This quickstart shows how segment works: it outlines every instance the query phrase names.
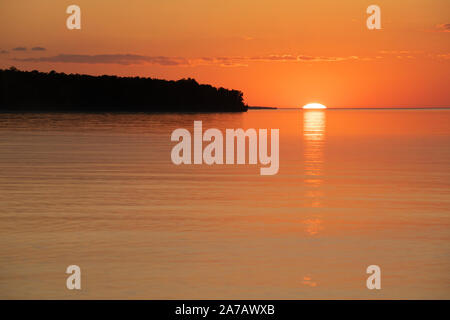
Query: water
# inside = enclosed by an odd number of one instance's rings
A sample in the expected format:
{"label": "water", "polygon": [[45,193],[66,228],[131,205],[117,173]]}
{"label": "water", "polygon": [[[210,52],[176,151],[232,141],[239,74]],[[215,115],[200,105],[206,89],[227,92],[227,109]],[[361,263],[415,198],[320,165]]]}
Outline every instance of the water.
{"label": "water", "polygon": [[[153,115],[133,114],[101,115],[97,114],[1,114],[0,122],[0,298],[59,298],[216,299],[406,298],[450,298],[450,110],[337,110],[315,111],[287,110],[253,110],[242,114],[157,114]],[[280,170],[276,176],[260,176],[259,165],[209,166],[174,166],[170,159],[171,147],[170,134],[174,129],[183,127],[192,131],[194,120],[203,120],[203,128],[280,128]],[[72,264],[80,265],[82,272],[82,290],[67,291],[65,269]],[[381,290],[368,290],[366,268],[373,264],[381,266]]]}

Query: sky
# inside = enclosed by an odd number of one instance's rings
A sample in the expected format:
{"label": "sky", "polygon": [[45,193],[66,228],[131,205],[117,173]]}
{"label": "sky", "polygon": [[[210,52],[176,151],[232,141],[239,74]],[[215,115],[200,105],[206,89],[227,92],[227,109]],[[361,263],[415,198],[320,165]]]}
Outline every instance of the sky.
{"label": "sky", "polygon": [[[311,102],[318,102],[330,107],[450,107],[450,0],[316,0],[312,1],[292,0],[125,0],[6,0],[0,2],[0,68],[16,67],[22,70],[32,70],[101,75],[141,76],[174,80],[184,78],[194,78],[199,82],[243,91],[245,102],[252,106],[299,107]],[[81,30],[68,30],[66,8],[74,3],[81,8]],[[381,10],[381,30],[369,30],[366,25],[368,5],[377,4]]]}

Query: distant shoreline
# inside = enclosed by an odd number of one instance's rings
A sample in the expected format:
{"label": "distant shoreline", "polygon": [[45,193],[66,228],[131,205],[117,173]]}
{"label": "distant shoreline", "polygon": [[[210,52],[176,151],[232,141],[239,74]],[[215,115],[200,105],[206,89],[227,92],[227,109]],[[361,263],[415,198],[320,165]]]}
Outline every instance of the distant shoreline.
{"label": "distant shoreline", "polygon": [[47,113],[51,112],[60,113],[181,113],[204,112],[246,112],[248,107],[243,101],[243,93],[237,90],[218,88],[209,85],[197,83],[195,79],[188,78],[175,81],[137,77],[123,77],[104,75],[98,76],[58,73],[54,71],[47,73],[36,71],[21,71],[12,67],[6,70],[0,70],[0,112],[17,113]]}
{"label": "distant shoreline", "polygon": [[248,106],[248,109],[258,110],[271,109],[269,110],[279,109],[276,107],[271,107],[255,106]]}
{"label": "distant shoreline", "polygon": [[[182,114],[213,114],[222,113],[227,114],[235,112],[233,111],[79,111],[63,110],[65,111],[57,110],[39,110],[41,111],[29,110],[24,111],[22,110],[17,110],[1,109],[0,107],[0,114],[106,114],[119,114],[117,115],[124,114],[122,115],[131,114]],[[241,112],[246,112],[245,110]]]}

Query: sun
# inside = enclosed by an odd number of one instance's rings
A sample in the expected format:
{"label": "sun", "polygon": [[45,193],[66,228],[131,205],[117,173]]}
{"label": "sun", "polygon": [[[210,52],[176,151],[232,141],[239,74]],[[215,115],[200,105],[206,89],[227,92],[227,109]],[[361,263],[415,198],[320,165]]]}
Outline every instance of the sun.
{"label": "sun", "polygon": [[303,109],[326,109],[326,106],[323,105],[319,103],[309,103],[305,105],[304,104]]}

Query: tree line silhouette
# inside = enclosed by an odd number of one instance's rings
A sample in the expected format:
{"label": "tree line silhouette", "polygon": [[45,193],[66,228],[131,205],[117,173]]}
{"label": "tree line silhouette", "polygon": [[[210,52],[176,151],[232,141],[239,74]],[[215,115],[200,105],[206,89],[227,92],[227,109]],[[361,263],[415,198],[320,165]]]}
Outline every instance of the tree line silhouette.
{"label": "tree line silhouette", "polygon": [[173,81],[139,77],[98,76],[58,73],[54,71],[47,73],[36,71],[21,71],[12,67],[8,69],[0,69],[0,111],[7,112],[240,112],[247,111],[248,106],[243,103],[243,95],[242,91],[214,87],[210,85],[198,84],[195,80],[190,78]]}

